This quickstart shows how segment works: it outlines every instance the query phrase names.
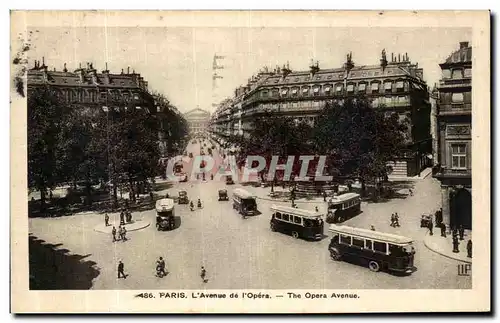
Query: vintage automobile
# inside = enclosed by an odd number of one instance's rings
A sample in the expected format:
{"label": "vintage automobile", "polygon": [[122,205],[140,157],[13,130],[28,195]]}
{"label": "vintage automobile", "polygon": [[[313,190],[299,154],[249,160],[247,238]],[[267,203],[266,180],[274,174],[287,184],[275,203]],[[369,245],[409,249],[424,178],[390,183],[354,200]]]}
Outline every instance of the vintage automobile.
{"label": "vintage automobile", "polygon": [[231,175],[227,175],[229,176],[226,176],[226,183],[227,185],[231,185],[235,183],[234,182]]}
{"label": "vintage automobile", "polygon": [[432,222],[432,216],[430,215],[423,215],[421,216],[420,227],[425,227],[425,228],[429,227],[430,222]]}
{"label": "vintage automobile", "polygon": [[165,198],[157,201],[156,204],[156,210],[157,214],[156,221],[156,227],[158,231],[162,230],[163,231],[167,230],[171,230],[175,228],[175,213],[174,200],[169,198]]}
{"label": "vintage automobile", "polygon": [[188,204],[189,202],[188,195],[187,197],[187,192],[185,191],[180,191],[179,193],[178,204]]}
{"label": "vintage automobile", "polygon": [[227,201],[229,200],[227,190],[223,189],[218,191],[218,201]]}

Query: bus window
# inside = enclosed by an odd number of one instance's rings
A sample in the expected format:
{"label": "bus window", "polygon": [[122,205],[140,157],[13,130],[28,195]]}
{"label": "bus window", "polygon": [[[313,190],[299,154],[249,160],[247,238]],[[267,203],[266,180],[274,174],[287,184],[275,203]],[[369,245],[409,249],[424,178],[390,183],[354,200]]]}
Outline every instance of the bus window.
{"label": "bus window", "polygon": [[370,240],[365,240],[365,248],[371,250],[372,248],[372,241]]}
{"label": "bus window", "polygon": [[386,253],[387,251],[387,244],[385,243],[383,243],[375,241],[373,243],[373,250],[382,253]]}
{"label": "bus window", "polygon": [[281,219],[282,217],[281,213],[277,212],[276,211],[275,216],[277,219]]}
{"label": "bus window", "polygon": [[352,243],[352,245],[357,247],[364,248],[364,240],[362,239],[353,238]]}
{"label": "bus window", "polygon": [[302,218],[298,216],[294,216],[294,221],[292,221],[296,224],[302,224]]}
{"label": "bus window", "polygon": [[313,222],[312,221],[308,219],[304,219],[304,226],[307,227],[311,227],[313,226]]}
{"label": "bus window", "polygon": [[350,245],[351,243],[351,236],[349,236],[341,235],[340,240],[341,243]]}
{"label": "bus window", "polygon": [[289,221],[289,215],[287,214],[283,214],[282,217],[283,220],[288,221]]}
{"label": "bus window", "polygon": [[401,256],[405,254],[404,249],[402,247],[390,244],[389,245],[389,251],[390,255],[399,256]]}

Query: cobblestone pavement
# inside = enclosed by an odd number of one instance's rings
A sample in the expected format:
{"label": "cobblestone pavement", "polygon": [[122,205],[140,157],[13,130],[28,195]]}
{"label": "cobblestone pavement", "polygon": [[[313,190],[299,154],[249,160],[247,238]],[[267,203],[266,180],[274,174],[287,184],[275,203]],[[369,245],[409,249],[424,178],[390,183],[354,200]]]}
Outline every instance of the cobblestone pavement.
{"label": "cobblestone pavement", "polygon": [[[396,199],[382,203],[362,203],[362,214],[346,222],[347,225],[368,228],[373,224],[378,230],[409,236],[416,240],[416,271],[410,276],[401,277],[382,272],[373,273],[365,267],[344,262],[335,262],[330,259],[327,249],[329,237],[317,242],[297,240],[287,235],[269,230],[270,206],[276,202],[265,200],[258,200],[260,215],[243,219],[233,209],[230,201],[217,201],[217,190],[225,187],[229,193],[240,184],[227,186],[222,182],[216,181],[179,183],[167,190],[172,197],[181,189],[187,190],[189,198],[194,200],[201,198],[205,207],[192,212],[187,205],[176,205],[176,213],[180,218],[180,226],[172,231],[157,231],[153,225],[141,230],[127,233],[128,241],[112,243],[110,235],[94,231],[94,227],[103,221],[103,215],[90,213],[51,219],[30,219],[30,232],[37,237],[75,254],[79,254],[96,263],[99,274],[93,281],[92,289],[198,289],[202,288],[215,289],[325,289],[423,288],[471,288],[471,277],[457,276],[457,261],[442,256],[427,249],[422,242],[427,231],[419,226],[420,213],[434,211],[439,205],[439,185],[432,177],[410,183],[414,186],[414,196]],[[155,260],[161,256],[165,257],[169,274],[163,278],[155,277]],[[134,219],[148,220],[155,224],[155,210],[134,213]],[[397,211],[400,216],[401,228],[389,227],[390,214]],[[126,279],[117,279],[116,266],[120,259],[125,265]],[[324,202],[299,204],[300,208],[313,209],[317,205],[323,212],[326,207]],[[200,274],[201,265],[206,268],[208,282],[203,284]],[[196,154],[199,147],[191,145],[188,150]],[[325,232],[328,236],[328,227]]]}

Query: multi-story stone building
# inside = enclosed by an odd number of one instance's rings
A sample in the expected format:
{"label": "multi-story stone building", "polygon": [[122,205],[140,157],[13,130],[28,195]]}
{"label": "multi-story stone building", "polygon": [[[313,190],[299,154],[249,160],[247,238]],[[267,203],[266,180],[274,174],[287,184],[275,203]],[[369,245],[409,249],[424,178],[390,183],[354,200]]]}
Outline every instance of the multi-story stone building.
{"label": "multi-story stone building", "polygon": [[[50,69],[43,62],[35,61],[35,66],[28,70],[28,91],[33,88],[41,86],[50,86],[63,101],[80,109],[82,113],[97,113],[97,110],[107,111],[127,108],[142,109],[148,113],[157,115],[159,121],[163,117],[169,117],[167,112],[155,107],[155,99],[148,91],[148,84],[141,75],[127,68],[126,72],[122,71],[118,74],[112,74],[106,67],[100,74],[89,62],[84,69],[80,64],[79,68],[72,72],[67,69],[65,63],[62,70]],[[168,144],[161,121],[158,130],[158,138],[160,153],[162,157],[166,156]]]}
{"label": "multi-story stone building", "polygon": [[154,101],[147,89],[148,84],[141,76],[128,68],[125,74],[122,68],[121,74],[113,74],[106,68],[100,73],[94,68],[92,63],[87,63],[86,68],[82,68],[80,63],[80,67],[73,72],[67,70],[65,63],[63,69],[59,71],[55,69],[51,70],[43,62],[36,61],[34,67],[28,70],[28,91],[31,87],[42,86],[49,86],[53,88],[58,96],[67,102],[73,104],[78,104],[90,107],[101,107],[113,104],[120,104],[124,103],[133,105],[139,107],[150,107],[154,106]]}
{"label": "multi-story stone building", "polygon": [[[372,98],[374,107],[380,107],[388,114],[397,113],[401,121],[408,123],[407,150],[393,166],[393,175],[414,176],[430,163],[428,155],[431,151],[430,118],[430,106],[428,88],[423,79],[423,69],[411,62],[407,54],[392,55],[389,62],[383,50],[379,65],[356,66],[352,59],[352,54],[348,55],[343,67],[331,69],[321,69],[318,62],[310,64],[309,70],[293,72],[288,65],[272,70],[265,68],[249,80],[246,86],[239,88],[240,96],[235,95],[236,101],[242,107],[236,109],[234,104],[225,104],[233,108],[221,108],[218,119],[211,121],[219,128],[231,129],[231,123],[235,115],[233,111],[238,111],[237,116],[241,115],[237,120],[244,135],[251,125],[253,118],[267,111],[302,121],[314,123],[326,102],[352,95],[362,94]],[[223,137],[231,132],[217,133]]]}
{"label": "multi-story stone building", "polygon": [[462,226],[467,229],[471,229],[472,224],[471,171],[472,143],[471,131],[472,103],[471,93],[472,87],[472,49],[468,42],[460,42],[459,49],[455,51],[440,65],[442,72],[442,77],[439,83],[439,94],[437,104],[437,119],[438,135],[437,139],[438,149],[438,164],[434,176],[441,181],[442,195],[442,203],[444,223],[452,228]]}
{"label": "multi-story stone building", "polygon": [[195,135],[203,133],[207,131],[210,119],[210,112],[197,108],[184,113],[184,117],[188,123],[189,128],[191,135]]}

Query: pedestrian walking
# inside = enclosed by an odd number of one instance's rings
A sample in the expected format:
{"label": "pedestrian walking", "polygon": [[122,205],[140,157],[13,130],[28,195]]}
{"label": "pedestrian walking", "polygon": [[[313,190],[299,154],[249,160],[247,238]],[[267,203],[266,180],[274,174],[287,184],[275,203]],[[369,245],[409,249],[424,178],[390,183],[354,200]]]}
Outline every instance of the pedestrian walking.
{"label": "pedestrian walking", "polygon": [[127,276],[124,272],[124,265],[122,261],[120,259],[117,270],[118,272],[118,279],[122,277],[123,277],[125,280]]}
{"label": "pedestrian walking", "polygon": [[453,253],[459,253],[459,248],[458,250],[459,244],[459,240],[457,236],[454,236],[453,239]]}
{"label": "pedestrian walking", "polygon": [[472,258],[472,242],[469,238],[469,240],[467,244],[467,256],[468,258]]}
{"label": "pedestrian walking", "polygon": [[429,220],[428,224],[429,234],[430,235],[432,236],[433,234],[433,224],[432,220]]}
{"label": "pedestrian walking", "polygon": [[327,200],[327,194],[325,190],[324,189],[323,194],[324,202],[328,201]]}
{"label": "pedestrian walking", "polygon": [[120,225],[124,225],[125,223],[124,219],[125,215],[125,211],[123,208],[120,213]]}
{"label": "pedestrian walking", "polygon": [[127,232],[125,227],[123,227],[122,230],[122,241],[126,241],[127,240],[126,235]]}
{"label": "pedestrian walking", "polygon": [[441,232],[441,236],[446,238],[446,225],[444,223],[440,223],[439,225]]}
{"label": "pedestrian walking", "polygon": [[409,195],[412,196],[413,196],[413,189],[411,188],[409,188]]}
{"label": "pedestrian walking", "polygon": [[399,216],[397,212],[394,215],[394,227],[400,227],[399,220]]}
{"label": "pedestrian walking", "polygon": [[161,278],[167,275],[165,267],[166,267],[165,262],[162,257],[159,257],[159,259],[157,262],[156,273],[157,271],[156,275]]}
{"label": "pedestrian walking", "polygon": [[106,227],[109,226],[109,216],[106,212],[105,214],[104,221],[105,221],[105,225]]}
{"label": "pedestrian walking", "polygon": [[391,219],[390,226],[393,227],[395,226],[395,215],[393,212],[391,215]]}
{"label": "pedestrian walking", "polygon": [[200,278],[201,277],[203,282],[205,283],[209,280],[206,279],[206,271],[203,265],[201,268]]}
{"label": "pedestrian walking", "polygon": [[372,230],[370,231],[376,231],[374,226],[372,224],[370,229]]}
{"label": "pedestrian walking", "polygon": [[460,225],[459,228],[459,236],[460,240],[464,240],[464,229],[463,225]]}
{"label": "pedestrian walking", "polygon": [[114,225],[111,232],[112,234],[113,242],[117,241],[116,235],[117,231]]}
{"label": "pedestrian walking", "polygon": [[316,205],[315,210],[315,212],[319,212],[319,209]]}

